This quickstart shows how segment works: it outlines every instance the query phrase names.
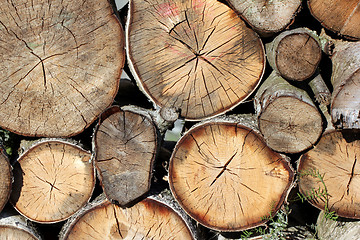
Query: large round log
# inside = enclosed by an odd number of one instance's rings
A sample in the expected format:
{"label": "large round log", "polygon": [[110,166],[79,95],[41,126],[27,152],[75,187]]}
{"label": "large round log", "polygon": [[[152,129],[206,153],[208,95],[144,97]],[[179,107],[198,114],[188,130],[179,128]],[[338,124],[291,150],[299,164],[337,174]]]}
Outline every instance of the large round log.
{"label": "large round log", "polygon": [[107,0],[93,0],[89,1],[75,0],[55,0],[49,1],[31,0],[19,0],[15,1],[0,1],[0,54],[2,58],[0,65],[1,82],[0,87],[0,126],[21,135],[55,137],[75,135],[81,132],[93,122],[113,101],[118,89],[119,81],[125,58],[123,30],[110,5]]}
{"label": "large round log", "polygon": [[89,200],[93,192],[95,181],[95,175],[90,153],[75,145],[61,140],[46,140],[34,145],[23,154],[14,165],[14,180],[13,189],[10,199],[16,210],[24,216],[33,221],[43,223],[52,223],[62,221],[68,218],[85,205]]}
{"label": "large round log", "polygon": [[265,66],[265,56],[262,43],[256,34],[227,6],[217,0],[199,0],[195,1],[179,0],[144,1],[140,0],[131,0],[126,33],[126,44],[127,54],[131,69],[140,88],[157,107],[169,107],[180,111],[181,116],[189,120],[198,120],[221,114],[233,108],[246,99],[256,88],[263,74]]}
{"label": "large round log", "polygon": [[[289,162],[278,153],[271,150],[257,132],[235,120],[220,120],[203,123],[194,127],[184,134],[177,144],[171,157],[169,167],[169,178],[170,188],[177,201],[192,218],[209,228],[221,231],[240,231],[261,225],[277,212],[284,201],[292,183],[294,174]],[[242,122],[250,120],[246,118]]]}

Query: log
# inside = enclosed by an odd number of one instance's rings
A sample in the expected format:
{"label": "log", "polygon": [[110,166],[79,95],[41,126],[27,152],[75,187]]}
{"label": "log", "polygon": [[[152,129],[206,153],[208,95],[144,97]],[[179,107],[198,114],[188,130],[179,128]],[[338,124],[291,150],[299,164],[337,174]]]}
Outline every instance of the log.
{"label": "log", "polygon": [[266,45],[267,59],[272,68],[280,74],[285,79],[296,81],[302,81],[310,78],[316,71],[320,62],[322,53],[321,50],[320,40],[316,33],[306,28],[298,28],[291,30],[285,31],[281,33],[271,42]]}
{"label": "log", "polygon": [[10,201],[18,212],[32,221],[47,224],[62,221],[68,218],[86,204],[89,200],[94,189],[95,179],[91,153],[72,143],[62,140],[50,140],[44,139],[36,143],[23,154],[18,159],[14,166],[14,177],[13,190],[11,194]]}
{"label": "log", "polygon": [[144,195],[150,188],[153,167],[159,144],[157,129],[150,116],[144,109],[128,108],[124,110],[117,106],[113,106],[101,115],[97,128],[94,135],[95,163],[100,181],[105,194],[110,201],[115,202],[123,206],[130,204],[140,197]]}
{"label": "log", "polygon": [[299,153],[313,146],[320,136],[323,130],[322,124],[322,117],[317,108],[309,96],[305,91],[291,85],[274,71],[271,74],[261,86],[254,97],[254,104],[258,120],[259,129],[263,136],[267,145],[276,151],[288,153]]}
{"label": "log", "polygon": [[13,180],[12,173],[12,168],[9,162],[8,156],[7,156],[6,152],[2,146],[1,144],[0,146],[0,196],[0,212],[1,212],[8,201],[10,196],[12,185]]}
{"label": "log", "polygon": [[359,192],[360,194],[359,181],[360,183],[359,161],[357,157],[360,147],[360,136],[358,132],[342,130],[332,130],[324,134],[314,148],[302,155],[298,164],[299,182],[299,189],[304,199],[308,200],[312,205],[329,213],[333,212],[342,217],[356,219],[360,219],[360,208],[358,207],[360,203]]}
{"label": "log", "polygon": [[86,128],[112,103],[117,92],[121,73],[125,61],[124,38],[123,30],[108,1],[104,0],[83,1],[57,0],[47,1],[31,0],[19,0],[17,1],[1,1],[0,6],[0,54],[2,58],[0,65],[1,84],[0,89],[0,126],[16,133],[27,136],[66,137],[75,135],[81,132]]}
{"label": "log", "polygon": [[360,31],[359,27],[360,21],[360,13],[358,10],[359,6],[359,2],[356,0],[345,1],[343,0],[309,0],[307,2],[310,11],[313,16],[326,28],[345,37],[353,39],[360,39]]}
{"label": "log", "polygon": [[290,25],[291,25],[296,15],[301,9],[301,0],[290,0],[286,1],[278,0],[274,0],[270,1],[266,0],[259,0],[255,1],[251,0],[227,0],[232,7],[234,9],[240,14],[243,19],[245,19],[250,26],[261,35],[267,37],[281,31]]}
{"label": "log", "polygon": [[9,239],[30,240],[41,240],[42,238],[33,224],[24,217],[18,214],[12,209],[8,208],[10,209],[3,209],[5,210],[0,213],[0,233],[1,239]]}
{"label": "log", "polygon": [[195,220],[208,228],[224,232],[245,230],[261,225],[277,212],[283,203],[292,184],[294,173],[289,163],[284,157],[268,148],[263,139],[256,131],[248,127],[254,125],[255,117],[240,117],[232,119],[216,119],[198,124],[185,133],[176,145],[169,163],[169,180],[170,188],[175,198],[183,209]]}
{"label": "log", "polygon": [[317,235],[319,240],[358,240],[360,237],[360,221],[349,221],[348,219],[344,219],[338,218],[336,221],[325,217],[324,211],[321,211],[317,219],[316,227],[317,231]]}
{"label": "log", "polygon": [[265,56],[262,43],[256,34],[228,7],[222,3],[215,0],[200,0],[194,1],[172,0],[150,1],[131,0],[126,31],[126,47],[129,65],[139,87],[152,102],[156,108],[169,107],[179,111],[182,118],[193,121],[212,117],[230,110],[246,99],[256,88],[263,74],[265,66]]}
{"label": "log", "polygon": [[121,208],[117,205],[111,203],[103,198],[100,197],[78,214],[70,219],[64,226],[59,236],[59,240],[67,240],[74,239],[78,240],[91,238],[100,240],[105,239],[177,239],[181,240],[194,239],[193,235],[186,223],[180,215],[168,205],[151,198],[147,198],[129,208]]}
{"label": "log", "polygon": [[[333,89],[331,103],[331,108],[330,110],[333,124],[337,128],[347,129],[351,128],[360,129],[360,115],[359,117],[360,109],[360,98],[358,97],[360,93],[360,89],[358,86],[360,82],[360,42],[349,42],[340,40],[336,41],[324,34],[320,35],[329,41],[332,47],[330,53],[331,54],[332,68],[331,82],[333,86]],[[328,43],[325,47],[329,45]]]}

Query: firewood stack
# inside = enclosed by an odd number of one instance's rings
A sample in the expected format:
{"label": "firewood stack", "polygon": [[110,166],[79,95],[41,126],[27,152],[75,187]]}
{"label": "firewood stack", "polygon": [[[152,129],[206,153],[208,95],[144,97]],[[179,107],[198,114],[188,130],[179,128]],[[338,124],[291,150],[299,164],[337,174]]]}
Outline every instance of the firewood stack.
{"label": "firewood stack", "polygon": [[[12,1],[0,2],[0,77],[0,165],[1,169],[0,204],[0,235],[10,239],[196,239],[239,239],[256,235],[254,239],[283,236],[297,240],[302,233],[290,229],[303,229],[314,223],[320,210],[318,224],[320,231],[312,231],[321,239],[326,239],[333,225],[334,216],[340,216],[346,225],[346,219],[360,220],[360,73],[360,14],[358,1],[332,0],[274,0],[270,1],[230,0],[132,0],[128,1],[94,0]],[[347,239],[341,228],[333,234],[336,239]],[[287,227],[273,224],[285,215]]]}

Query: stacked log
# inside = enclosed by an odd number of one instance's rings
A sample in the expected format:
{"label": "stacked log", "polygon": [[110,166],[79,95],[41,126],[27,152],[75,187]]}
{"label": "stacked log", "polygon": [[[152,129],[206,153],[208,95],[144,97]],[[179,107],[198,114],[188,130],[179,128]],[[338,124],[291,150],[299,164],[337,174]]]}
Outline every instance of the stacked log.
{"label": "stacked log", "polygon": [[[342,222],[359,220],[358,160],[360,117],[359,79],[360,47],[358,40],[358,1],[308,0],[306,5],[299,0],[279,1],[219,0],[131,0],[117,12],[112,0],[62,1],[19,0],[0,2],[0,54],[3,60],[0,64],[0,127],[13,133],[0,129],[0,154],[1,179],[0,194],[0,237],[39,239],[42,231],[47,238],[54,239],[61,229],[60,239],[124,239],[128,238],[171,239],[215,239],[219,236],[247,236],[258,232],[257,239],[303,236],[305,226],[291,226],[290,220],[299,216],[287,210],[297,198],[309,201],[308,209],[323,209],[318,226],[317,236],[326,240],[337,216]],[[177,139],[170,141],[163,136],[179,122],[183,123]],[[320,22],[312,26],[303,19],[312,15]],[[316,210],[307,221],[314,223]],[[328,30],[319,35],[322,24]]]}

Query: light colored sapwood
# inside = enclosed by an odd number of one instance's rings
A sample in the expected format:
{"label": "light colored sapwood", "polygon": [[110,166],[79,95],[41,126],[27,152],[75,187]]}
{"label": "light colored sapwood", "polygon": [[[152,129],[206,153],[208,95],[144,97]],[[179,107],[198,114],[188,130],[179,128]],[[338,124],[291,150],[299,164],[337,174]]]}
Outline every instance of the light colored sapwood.
{"label": "light colored sapwood", "polygon": [[15,1],[0,1],[0,54],[2,58],[0,65],[0,126],[22,135],[55,137],[75,135],[81,132],[93,122],[112,102],[117,92],[121,73],[125,61],[124,38],[122,27],[114,14],[111,6],[107,0],[94,0],[90,1],[74,0],[54,0],[50,1],[32,0],[19,0]]}

